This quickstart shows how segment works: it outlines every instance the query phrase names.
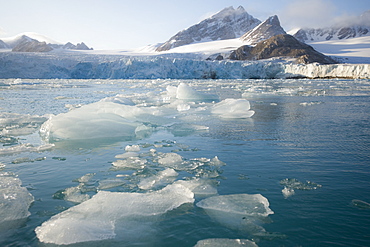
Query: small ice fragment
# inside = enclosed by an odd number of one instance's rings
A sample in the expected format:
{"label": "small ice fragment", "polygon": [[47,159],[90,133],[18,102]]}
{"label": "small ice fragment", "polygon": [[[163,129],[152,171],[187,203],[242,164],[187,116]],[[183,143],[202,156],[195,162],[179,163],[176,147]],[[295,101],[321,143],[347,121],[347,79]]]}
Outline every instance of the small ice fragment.
{"label": "small ice fragment", "polygon": [[178,87],[177,86],[176,97],[178,99],[185,100],[204,101],[211,101],[218,100],[218,96],[214,95],[201,93],[195,90],[188,85],[184,83],[180,83]]}
{"label": "small ice fragment", "polygon": [[221,117],[222,118],[249,118],[254,115],[254,111],[250,110],[250,104],[248,100],[244,99],[230,99],[230,98],[222,101],[214,105],[212,109],[212,113]]}
{"label": "small ice fragment", "polygon": [[188,111],[190,109],[190,105],[186,104],[179,104],[178,106],[177,104],[177,109],[179,112],[184,111]]}
{"label": "small ice fragment", "polygon": [[195,195],[200,196],[208,196],[215,195],[218,193],[216,188],[213,183],[212,180],[208,179],[204,179],[196,178],[197,179],[187,180],[181,180],[175,181],[175,184],[180,184],[186,187],[194,193]]}
{"label": "small ice fragment", "polygon": [[138,157],[139,155],[139,153],[133,152],[127,152],[123,154],[116,155],[115,158],[120,159],[124,159],[132,157]]}
{"label": "small ice fragment", "polygon": [[84,188],[80,185],[79,185],[75,187],[71,187],[66,189],[62,192],[64,196],[64,200],[76,203],[81,203],[91,198],[90,197],[88,194],[86,194],[82,193],[82,188]]}
{"label": "small ice fragment", "polygon": [[235,239],[217,238],[210,238],[212,239],[207,239],[198,241],[196,245],[193,247],[236,247],[240,246],[253,247],[258,247],[258,246],[255,242],[245,239]]}
{"label": "small ice fragment", "polygon": [[99,185],[98,185],[97,189],[101,190],[113,188],[121,186],[124,184],[125,184],[125,182],[119,179],[107,179],[99,181]]}
{"label": "small ice fragment", "polygon": [[128,152],[139,152],[140,150],[140,146],[138,145],[128,145],[125,147],[125,151]]}
{"label": "small ice fragment", "polygon": [[148,160],[137,157],[129,157],[129,158],[122,160],[118,160],[112,163],[113,165],[114,166],[121,169],[140,169],[144,168],[147,161]]}
{"label": "small ice fragment", "polygon": [[183,162],[182,156],[176,153],[167,153],[162,156],[164,157],[159,158],[158,162],[159,164],[167,167],[171,167],[180,163]]}
{"label": "small ice fragment", "polygon": [[178,174],[174,169],[168,168],[164,170],[157,173],[159,174],[143,179],[138,185],[139,188],[145,190],[150,189],[162,184],[166,183],[170,183],[174,181],[178,175]]}
{"label": "small ice fragment", "polygon": [[84,175],[79,178],[74,180],[75,181],[81,183],[88,183],[91,179],[94,175],[95,177],[95,173],[88,173]]}
{"label": "small ice fragment", "polygon": [[295,192],[293,188],[284,187],[284,189],[282,191],[284,198],[286,199],[291,196],[295,194]]}

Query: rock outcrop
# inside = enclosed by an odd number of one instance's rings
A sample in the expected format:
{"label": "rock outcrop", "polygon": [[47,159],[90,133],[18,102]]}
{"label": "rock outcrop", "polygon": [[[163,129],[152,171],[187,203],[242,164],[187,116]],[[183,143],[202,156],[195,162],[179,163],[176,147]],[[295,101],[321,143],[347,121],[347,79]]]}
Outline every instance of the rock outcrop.
{"label": "rock outcrop", "polygon": [[252,46],[246,45],[240,47],[230,54],[230,59],[235,60],[255,60],[266,59],[276,57],[287,57],[296,58],[298,63],[302,63],[306,64],[309,63],[332,64],[337,62],[319,52],[318,52],[308,45],[299,41],[291,35],[285,34],[280,34],[273,37],[263,41],[259,42],[256,46]]}
{"label": "rock outcrop", "polygon": [[242,35],[240,39],[244,42],[250,45],[255,45],[260,42],[264,40],[266,40],[274,36],[281,34],[287,34],[281,26],[279,21],[278,16],[275,15],[270,17],[262,23],[258,25],[258,26]]}
{"label": "rock outcrop", "polygon": [[165,51],[177,47],[197,42],[231,39],[239,37],[246,32],[252,29],[258,25],[260,21],[247,13],[241,6],[236,9],[232,7],[226,8],[211,17],[204,20],[199,23],[179,32],[157,48],[156,51]]}

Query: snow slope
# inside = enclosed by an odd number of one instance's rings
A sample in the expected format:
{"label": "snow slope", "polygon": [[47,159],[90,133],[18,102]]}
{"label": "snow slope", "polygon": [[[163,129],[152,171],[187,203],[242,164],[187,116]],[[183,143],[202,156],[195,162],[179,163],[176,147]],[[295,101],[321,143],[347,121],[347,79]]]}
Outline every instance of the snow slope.
{"label": "snow slope", "polygon": [[338,40],[318,41],[309,43],[313,48],[325,54],[326,55],[338,58],[341,62],[348,63],[370,63],[370,36],[362,36],[364,37],[351,38],[353,39]]}

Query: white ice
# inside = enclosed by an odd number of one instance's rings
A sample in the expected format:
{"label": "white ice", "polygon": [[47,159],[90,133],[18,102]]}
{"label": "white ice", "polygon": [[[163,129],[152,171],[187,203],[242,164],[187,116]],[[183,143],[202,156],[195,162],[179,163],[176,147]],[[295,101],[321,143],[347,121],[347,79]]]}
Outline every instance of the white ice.
{"label": "white ice", "polygon": [[195,90],[185,83],[180,83],[178,87],[177,86],[176,97],[178,99],[189,101],[213,101],[218,100],[218,96],[216,95],[207,94],[199,92]]}
{"label": "white ice", "polygon": [[214,105],[212,109],[212,113],[221,117],[222,118],[249,118],[254,115],[254,111],[250,110],[250,104],[248,100],[244,99],[233,99],[229,98],[222,101]]}
{"label": "white ice", "polygon": [[[173,184],[167,186],[163,189],[158,191],[147,193],[137,193],[115,192],[100,191],[89,200],[82,203],[52,217],[40,226],[36,228],[35,232],[39,240],[44,243],[51,243],[59,245],[101,240],[114,238],[117,234],[128,238],[132,237],[128,232],[132,231],[136,224],[130,225],[129,223],[134,220],[151,221],[153,216],[159,216],[184,204],[194,202],[194,194],[184,186]],[[140,239],[140,233],[136,237]],[[119,228],[119,232],[115,231]],[[121,228],[124,224],[124,229]]]}

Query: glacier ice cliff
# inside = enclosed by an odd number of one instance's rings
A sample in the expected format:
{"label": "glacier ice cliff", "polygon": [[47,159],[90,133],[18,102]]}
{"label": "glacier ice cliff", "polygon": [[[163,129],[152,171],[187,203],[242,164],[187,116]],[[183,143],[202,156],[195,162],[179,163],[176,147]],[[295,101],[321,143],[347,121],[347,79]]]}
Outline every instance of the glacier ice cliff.
{"label": "glacier ice cliff", "polygon": [[5,52],[0,54],[0,78],[45,79],[52,79],[56,78],[65,79],[152,79],[156,78],[167,79],[236,79],[263,78],[294,78],[298,77],[319,78],[357,78],[366,79],[370,78],[370,64],[338,64],[328,65],[310,64],[306,65],[296,64],[275,58],[267,60],[253,61],[231,61],[227,60],[219,61],[206,61],[197,57],[196,55],[183,57],[179,55],[169,54],[161,56],[130,56],[108,55],[99,55],[76,53],[11,53]]}

